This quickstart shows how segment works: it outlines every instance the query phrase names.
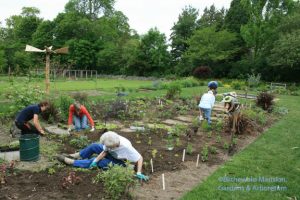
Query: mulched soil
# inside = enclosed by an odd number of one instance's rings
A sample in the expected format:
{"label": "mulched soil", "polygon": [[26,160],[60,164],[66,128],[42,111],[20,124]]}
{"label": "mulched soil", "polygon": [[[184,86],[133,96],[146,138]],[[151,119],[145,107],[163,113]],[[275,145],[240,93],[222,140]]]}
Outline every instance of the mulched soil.
{"label": "mulched soil", "polygon": [[[189,137],[184,132],[179,138],[181,144],[176,146],[172,151],[166,149],[167,130],[158,129],[149,131],[132,133],[127,133],[116,130],[120,135],[125,137],[131,141],[133,146],[140,152],[144,159],[143,173],[147,174],[151,174],[150,158],[153,158],[154,171],[154,175],[158,175],[164,172],[175,172],[187,168],[182,162],[182,156],[183,150],[187,148],[188,143],[192,145],[194,151],[190,154],[186,154],[185,161],[191,161],[195,162],[199,153],[201,158],[201,152],[204,146],[213,147],[217,147],[217,154],[209,153],[208,158],[207,165],[221,165],[224,161],[222,155],[227,154],[228,150],[224,148],[224,143],[230,143],[230,133],[225,129],[219,132],[213,130],[211,136],[207,132],[199,131],[195,133],[191,130],[187,130]],[[78,176],[80,180],[73,184],[69,184],[66,188],[62,186],[63,178],[68,176],[75,169],[71,167],[67,167],[58,169],[55,173],[51,175],[44,171],[38,173],[26,172],[20,172],[15,175],[8,176],[6,184],[0,184],[0,200],[5,199],[94,199],[100,199],[104,198],[103,187],[102,183],[92,184],[92,178],[97,174],[98,170],[92,170],[89,173],[85,172],[76,171],[74,176]],[[91,142],[98,142],[103,131],[98,131],[93,133],[85,132],[70,137],[63,141],[63,146],[60,151],[63,153],[73,153],[79,150],[70,145],[68,141],[81,135],[86,135]],[[246,130],[256,137],[262,129],[257,124],[252,126],[253,130]],[[245,139],[245,135],[237,135],[238,141],[234,150],[237,151]],[[217,142],[216,138],[217,134],[221,136],[221,142]],[[265,128],[271,124],[269,122]]]}

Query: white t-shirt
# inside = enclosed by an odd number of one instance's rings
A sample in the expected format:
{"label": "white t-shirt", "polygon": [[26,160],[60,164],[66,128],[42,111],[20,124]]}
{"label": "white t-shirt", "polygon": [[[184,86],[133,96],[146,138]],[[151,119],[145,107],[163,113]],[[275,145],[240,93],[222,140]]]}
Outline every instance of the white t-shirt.
{"label": "white t-shirt", "polygon": [[215,100],[215,96],[214,96],[212,91],[208,91],[208,92],[204,94],[201,98],[199,105],[199,108],[212,109],[213,105],[214,107]]}
{"label": "white t-shirt", "polygon": [[122,160],[124,159],[129,161],[132,162],[137,162],[141,157],[140,153],[134,148],[129,140],[124,137],[120,136],[120,146],[111,150],[106,148],[105,144],[104,146],[103,144],[104,151],[108,151],[108,153],[112,155],[114,158]]}

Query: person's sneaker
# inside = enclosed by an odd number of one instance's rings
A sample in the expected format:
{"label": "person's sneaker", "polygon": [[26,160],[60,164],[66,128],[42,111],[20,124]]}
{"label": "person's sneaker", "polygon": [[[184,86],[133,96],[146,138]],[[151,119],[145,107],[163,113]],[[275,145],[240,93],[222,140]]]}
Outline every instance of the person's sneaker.
{"label": "person's sneaker", "polygon": [[61,162],[65,163],[65,156],[60,154],[56,156],[57,160]]}
{"label": "person's sneaker", "polygon": [[75,158],[69,154],[66,153],[62,153],[61,155],[68,158],[75,159],[77,158]]}

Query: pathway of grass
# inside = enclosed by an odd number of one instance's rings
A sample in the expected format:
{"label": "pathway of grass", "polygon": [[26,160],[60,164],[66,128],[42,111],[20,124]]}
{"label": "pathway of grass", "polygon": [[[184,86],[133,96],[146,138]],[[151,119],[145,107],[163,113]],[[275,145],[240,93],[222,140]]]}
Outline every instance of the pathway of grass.
{"label": "pathway of grass", "polygon": [[[299,134],[300,126],[300,97],[284,96],[280,96],[279,105],[289,108],[289,114],[285,116],[278,122],[263,134],[253,143],[241,152],[237,154],[229,161],[222,166],[204,182],[185,195],[182,200],[199,200],[203,199],[208,200],[261,200],[268,199],[272,200],[279,199],[285,200],[292,199],[300,199],[300,132]],[[223,177],[236,178],[253,178],[244,183],[242,180],[224,180]],[[283,178],[279,180],[262,179],[264,178]],[[275,191],[260,191],[267,189],[266,186]]]}

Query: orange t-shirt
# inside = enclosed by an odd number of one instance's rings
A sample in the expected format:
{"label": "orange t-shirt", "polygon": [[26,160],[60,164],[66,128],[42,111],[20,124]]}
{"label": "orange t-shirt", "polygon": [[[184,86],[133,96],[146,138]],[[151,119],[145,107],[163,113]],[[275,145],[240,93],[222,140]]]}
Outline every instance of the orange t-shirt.
{"label": "orange t-shirt", "polygon": [[[89,121],[91,126],[94,126],[94,122],[89,113],[85,107],[85,106],[82,105],[80,106],[79,117],[83,117],[81,116],[86,115]],[[71,106],[70,104],[69,111],[68,125],[71,125],[73,121],[73,114],[75,114],[76,110],[75,112],[75,108],[73,104]]]}

